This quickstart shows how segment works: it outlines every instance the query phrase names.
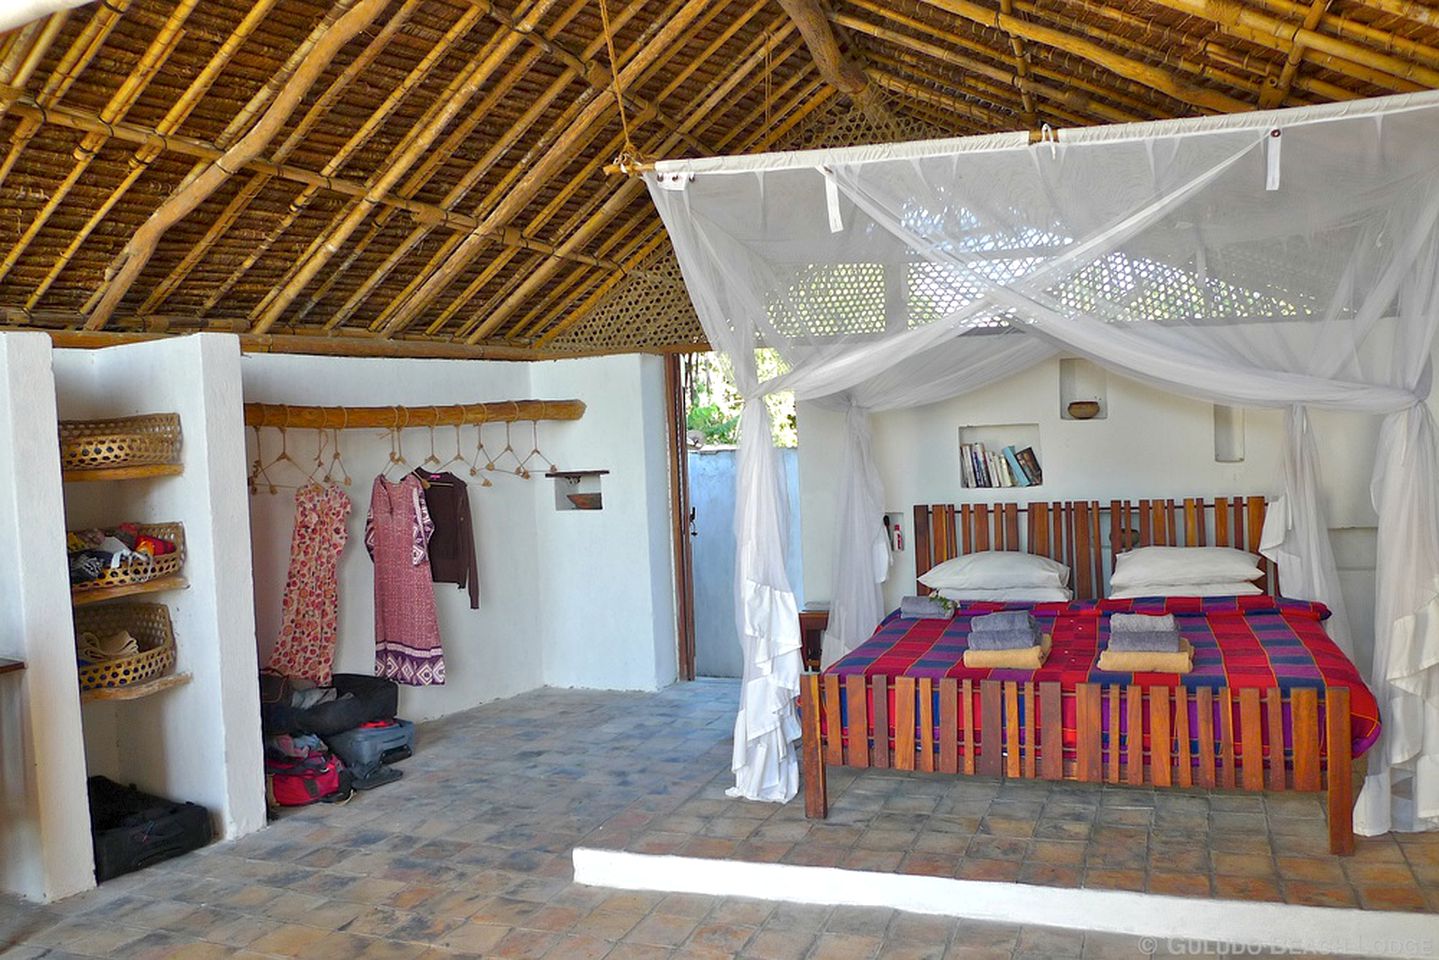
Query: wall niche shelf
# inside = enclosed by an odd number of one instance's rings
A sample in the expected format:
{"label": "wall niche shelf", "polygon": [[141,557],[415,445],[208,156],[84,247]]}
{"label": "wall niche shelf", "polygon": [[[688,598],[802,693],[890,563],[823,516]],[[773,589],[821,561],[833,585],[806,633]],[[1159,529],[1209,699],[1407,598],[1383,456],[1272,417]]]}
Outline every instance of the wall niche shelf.
{"label": "wall niche shelf", "polygon": [[1227,463],[1237,463],[1244,462],[1246,456],[1244,408],[1219,405],[1214,405],[1213,410],[1214,436],[1214,458],[1216,462]]}
{"label": "wall niche shelf", "polygon": [[[1026,489],[1042,485],[1044,461],[1040,445],[1040,432],[1038,423],[1008,423],[999,424],[965,425],[958,428],[959,463],[957,467],[956,479],[964,489]],[[1031,451],[1041,473],[1038,483],[1007,485],[996,482],[986,483],[970,480],[975,471],[972,459],[968,471],[963,462],[966,451],[982,445],[986,453],[1003,457],[1006,448],[1012,446],[1016,452]]]}
{"label": "wall niche shelf", "polygon": [[[1063,358],[1059,362],[1060,417],[1064,420],[1102,420],[1107,418],[1108,411],[1107,398],[1107,375],[1104,369],[1087,360],[1079,358]],[[1095,403],[1099,409],[1092,416],[1078,415],[1071,411],[1071,405]]]}
{"label": "wall niche shelf", "polygon": [[608,469],[568,470],[550,469],[544,476],[555,480],[555,501],[556,511],[590,511],[603,509],[602,484],[601,478],[609,474]]}
{"label": "wall niche shelf", "polygon": [[183,471],[182,464],[148,464],[144,465],[86,469],[73,469],[61,471],[63,482],[91,482],[125,480],[181,475]]}
{"label": "wall niche shelf", "polygon": [[144,682],[114,687],[92,689],[81,692],[81,703],[103,701],[126,701],[140,699],[190,682],[192,676],[188,673],[169,674]]}
{"label": "wall niche shelf", "polygon": [[181,575],[171,575],[140,583],[90,590],[76,590],[72,588],[72,605],[83,606],[131,596],[185,589],[189,582]]}

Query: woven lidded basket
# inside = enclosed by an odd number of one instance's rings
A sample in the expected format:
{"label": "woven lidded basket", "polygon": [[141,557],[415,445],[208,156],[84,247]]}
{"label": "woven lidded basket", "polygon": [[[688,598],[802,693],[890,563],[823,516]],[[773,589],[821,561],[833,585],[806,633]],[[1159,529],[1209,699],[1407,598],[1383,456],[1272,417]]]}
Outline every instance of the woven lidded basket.
{"label": "woven lidded basket", "polygon": [[85,593],[125,585],[141,584],[156,579],[178,573],[183,566],[184,554],[184,535],[182,523],[138,524],[138,532],[152,537],[173,542],[177,549],[172,553],[157,557],[150,563],[139,562],[127,564],[115,569],[106,567],[97,579],[72,584],[72,593]]}
{"label": "woven lidded basket", "polygon": [[118,603],[80,608],[74,613],[77,648],[81,634],[91,633],[104,637],[125,629],[138,641],[139,653],[130,656],[91,663],[78,668],[81,690],[121,687],[147,681],[166,674],[174,667],[176,653],[172,627],[168,610],[163,604],[143,603]]}
{"label": "woven lidded basket", "polygon": [[83,421],[61,421],[59,425],[62,470],[115,468],[119,467],[179,463],[181,437],[179,414],[152,414],[118,419]]}

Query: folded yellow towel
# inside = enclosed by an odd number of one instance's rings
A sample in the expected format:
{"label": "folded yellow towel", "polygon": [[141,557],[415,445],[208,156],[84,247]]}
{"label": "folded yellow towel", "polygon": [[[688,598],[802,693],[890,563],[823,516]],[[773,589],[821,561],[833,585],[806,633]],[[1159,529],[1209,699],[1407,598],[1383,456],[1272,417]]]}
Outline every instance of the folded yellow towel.
{"label": "folded yellow towel", "polygon": [[1181,639],[1179,653],[1171,653],[1102,650],[1098,659],[1098,669],[1107,672],[1149,672],[1186,674],[1193,669],[1194,648],[1187,639]]}
{"label": "folded yellow towel", "polygon": [[971,668],[1036,669],[1043,665],[1051,648],[1051,635],[1043,634],[1040,644],[1031,647],[1005,650],[966,650],[963,657],[964,666]]}

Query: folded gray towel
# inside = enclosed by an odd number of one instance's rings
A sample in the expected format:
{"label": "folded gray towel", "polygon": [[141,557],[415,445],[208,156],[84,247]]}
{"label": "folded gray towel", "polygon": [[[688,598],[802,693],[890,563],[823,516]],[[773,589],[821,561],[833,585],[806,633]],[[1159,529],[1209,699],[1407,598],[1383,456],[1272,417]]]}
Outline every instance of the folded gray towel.
{"label": "folded gray towel", "polygon": [[1173,614],[1155,615],[1117,613],[1110,616],[1110,634],[1137,632],[1177,632],[1177,625]]}
{"label": "folded gray towel", "polygon": [[954,612],[954,606],[943,603],[937,597],[931,596],[922,597],[918,596],[906,596],[901,599],[900,614],[900,619],[948,619],[952,617]]}
{"label": "folded gray towel", "polygon": [[1015,629],[970,631],[967,645],[969,649],[991,651],[1019,649],[1032,647],[1039,643],[1039,634],[1037,629]]}
{"label": "folded gray towel", "polygon": [[1030,631],[1037,631],[1037,624],[1032,614],[1027,610],[1005,610],[974,617],[971,623],[971,632],[981,632],[1004,631],[1020,629]]}
{"label": "folded gray towel", "polygon": [[1118,652],[1150,652],[1177,653],[1180,648],[1180,634],[1176,631],[1124,631],[1110,633],[1108,644],[1108,649]]}

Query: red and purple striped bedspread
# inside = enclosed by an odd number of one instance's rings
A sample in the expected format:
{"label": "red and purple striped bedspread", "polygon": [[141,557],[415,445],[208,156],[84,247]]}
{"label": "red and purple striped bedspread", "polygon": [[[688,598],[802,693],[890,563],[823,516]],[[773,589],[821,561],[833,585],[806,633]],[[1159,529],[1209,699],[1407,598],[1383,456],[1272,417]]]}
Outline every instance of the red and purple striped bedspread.
{"label": "red and purple striped bedspread", "polygon": [[[896,612],[889,615],[867,641],[826,670],[826,674],[1032,682],[1059,682],[1066,694],[1082,683],[1199,688],[1278,688],[1282,690],[1344,686],[1350,689],[1354,757],[1362,754],[1377,738],[1381,727],[1377,703],[1352,662],[1341,652],[1322,626],[1330,611],[1320,603],[1257,596],[1204,598],[1150,598],[1052,603],[962,603],[953,620],[903,620]],[[1097,666],[1098,653],[1108,638],[1108,613],[1175,614],[1182,635],[1195,647],[1195,666],[1189,674],[1103,672]],[[962,662],[972,618],[999,609],[1030,609],[1054,644],[1046,663],[1038,670],[967,669]],[[1066,698],[1065,741],[1072,744],[1072,699]],[[1284,746],[1293,745],[1287,706],[1284,715]],[[1103,720],[1108,731],[1107,702]]]}

